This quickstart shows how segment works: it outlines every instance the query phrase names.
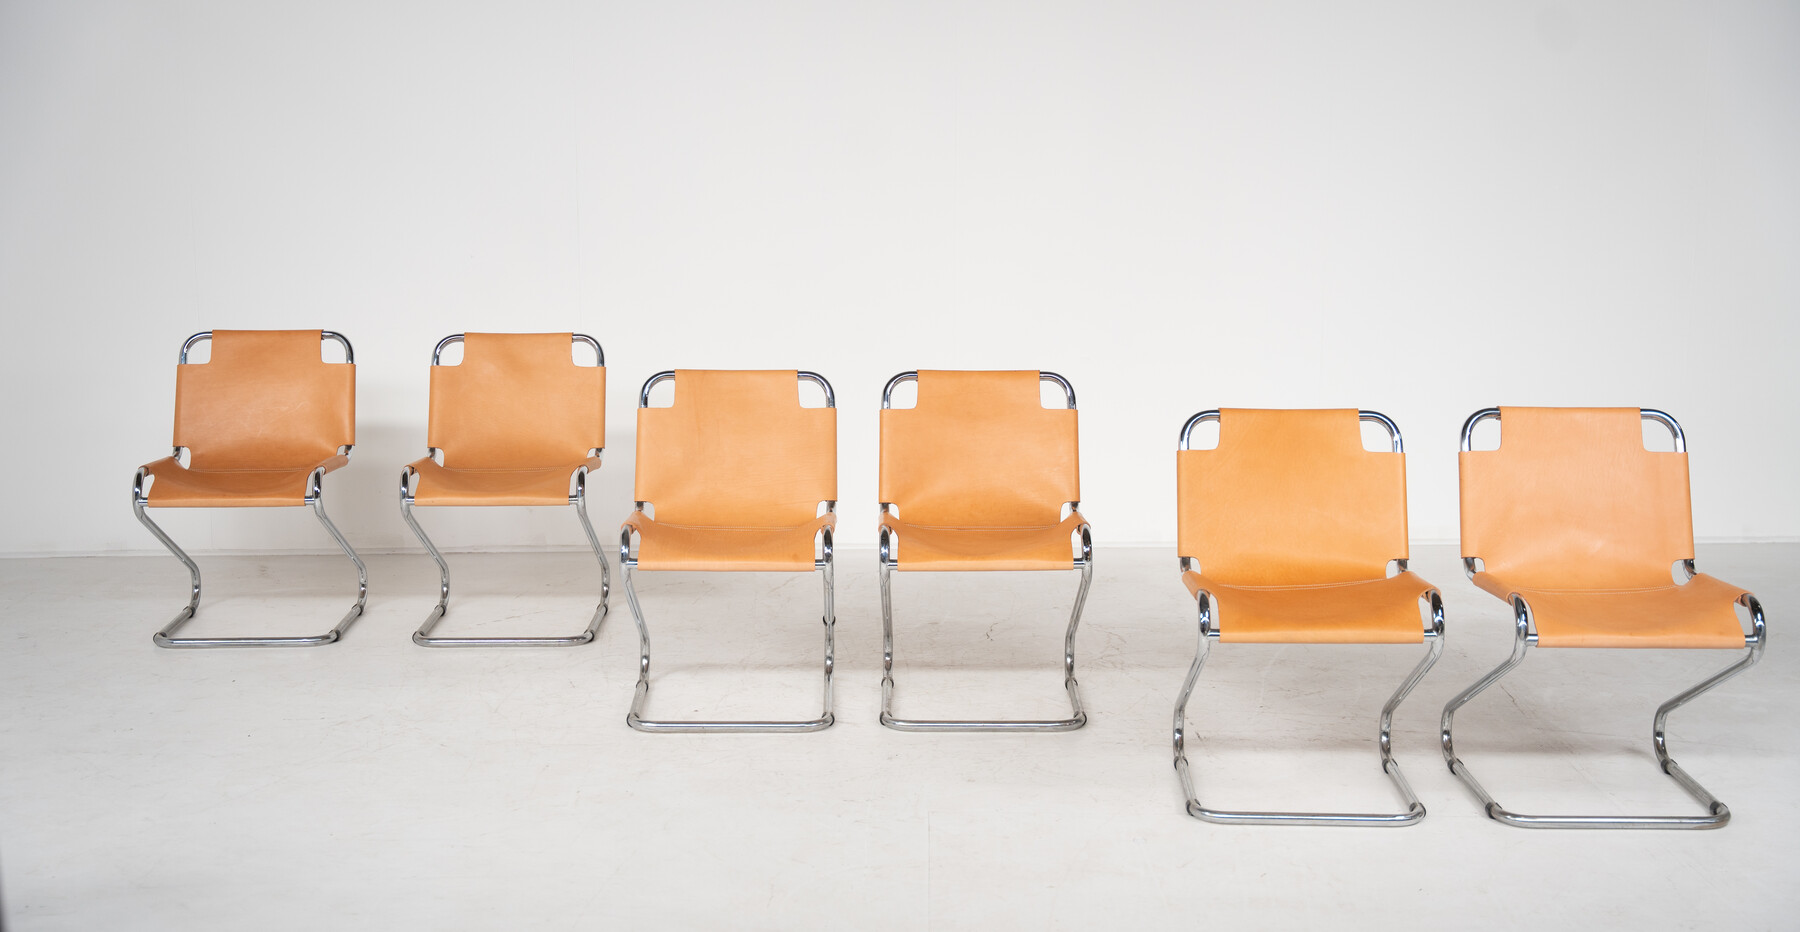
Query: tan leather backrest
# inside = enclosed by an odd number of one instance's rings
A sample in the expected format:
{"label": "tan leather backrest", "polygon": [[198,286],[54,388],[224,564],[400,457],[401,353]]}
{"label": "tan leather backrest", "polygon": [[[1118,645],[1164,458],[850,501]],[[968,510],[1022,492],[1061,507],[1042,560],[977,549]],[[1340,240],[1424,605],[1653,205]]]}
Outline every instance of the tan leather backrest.
{"label": "tan leather backrest", "polygon": [[1046,526],[1058,523],[1064,503],[1079,500],[1077,411],[1069,408],[1045,409],[1041,401],[1040,374],[1035,371],[919,371],[916,408],[881,410],[879,500],[897,505],[904,522],[927,525],[982,527]]}
{"label": "tan leather backrest", "polygon": [[676,370],[673,406],[638,408],[635,498],[653,505],[656,522],[708,526],[793,527],[815,518],[820,502],[837,500],[836,409],[802,407],[796,370],[727,371],[715,370]]}
{"label": "tan leather backrest", "polygon": [[539,334],[466,333],[461,364],[432,366],[428,444],[443,451],[445,466],[457,468],[529,468],[580,464],[592,449],[605,447],[605,367],[577,365],[573,360],[571,332]]}
{"label": "tan leather backrest", "polygon": [[1635,408],[1502,408],[1499,449],[1460,453],[1461,535],[1463,556],[1482,558],[1484,570],[1526,588],[1628,588],[1671,584],[1672,563],[1694,557],[1687,454],[1649,451],[1644,446],[1641,412]]}
{"label": "tan leather backrest", "polygon": [[338,453],[338,447],[355,443],[355,368],[353,364],[323,362],[321,330],[248,331],[216,330],[212,332],[209,363],[178,364],[173,444],[189,449],[191,467],[202,469],[295,468],[314,465]]}
{"label": "tan leather backrest", "polygon": [[1217,449],[1177,451],[1179,555],[1195,559],[1208,577],[1232,584],[1250,586],[1343,582],[1384,577],[1388,561],[1409,555],[1404,454],[1364,449],[1358,410],[1275,410],[1221,409]]}

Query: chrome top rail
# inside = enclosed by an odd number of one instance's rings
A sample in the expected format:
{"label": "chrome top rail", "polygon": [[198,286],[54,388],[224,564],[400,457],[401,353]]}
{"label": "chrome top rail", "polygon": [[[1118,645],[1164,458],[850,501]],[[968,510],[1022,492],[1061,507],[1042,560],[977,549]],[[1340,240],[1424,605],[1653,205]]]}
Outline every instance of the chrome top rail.
{"label": "chrome top rail", "polygon": [[[1039,371],[1040,382],[1053,382],[1063,389],[1068,410],[1077,408],[1075,391],[1067,378],[1057,373],[1046,371]],[[891,408],[891,398],[893,390],[899,385],[905,382],[917,382],[919,373],[915,370],[909,370],[898,374],[891,378],[883,389],[882,402],[882,409]]]}
{"label": "chrome top rail", "polygon": [[1685,435],[1678,422],[1670,415],[1658,409],[1640,408],[1640,414],[1643,419],[1656,421],[1666,428],[1670,433],[1674,444],[1674,451],[1680,453],[1685,452]]}
{"label": "chrome top rail", "polygon": [[[807,370],[797,370],[797,376],[800,381],[809,381],[818,385],[823,391],[825,398],[825,408],[835,408],[835,393],[829,382],[820,374]],[[639,408],[649,407],[649,395],[653,388],[661,382],[676,379],[675,370],[665,370],[654,374],[646,380],[640,393]]]}
{"label": "chrome top rail", "polygon": [[[192,334],[182,345],[179,356],[179,364],[188,364],[188,354],[193,347],[203,341],[211,341],[214,331],[208,330]],[[350,342],[343,334],[333,331],[321,330],[321,338],[334,340],[343,346],[346,356],[345,364],[354,364],[354,353]]]}
{"label": "chrome top rail", "polygon": [[[1668,430],[1673,441],[1675,452],[1685,453],[1685,435],[1678,422],[1670,415],[1658,409],[1640,408],[1640,414],[1643,419],[1656,421]],[[1471,452],[1473,431],[1480,422],[1490,418],[1499,420],[1502,415],[1498,407],[1488,407],[1477,411],[1466,420],[1462,429],[1460,447],[1462,452]]]}
{"label": "chrome top rail", "polygon": [[[457,333],[445,337],[436,344],[432,357],[432,365],[439,365],[443,350],[453,344],[464,342],[465,334]],[[585,343],[592,347],[596,355],[596,366],[605,366],[603,350],[597,340],[591,336],[580,333],[573,333],[571,341]]]}
{"label": "chrome top rail", "polygon": [[[1382,413],[1368,410],[1358,410],[1359,421],[1381,424],[1389,435],[1392,453],[1404,453],[1402,436],[1396,422]],[[1197,413],[1188,419],[1181,431],[1178,449],[1187,450],[1191,448],[1191,433],[1201,423],[1220,420],[1220,411],[1216,408]]]}

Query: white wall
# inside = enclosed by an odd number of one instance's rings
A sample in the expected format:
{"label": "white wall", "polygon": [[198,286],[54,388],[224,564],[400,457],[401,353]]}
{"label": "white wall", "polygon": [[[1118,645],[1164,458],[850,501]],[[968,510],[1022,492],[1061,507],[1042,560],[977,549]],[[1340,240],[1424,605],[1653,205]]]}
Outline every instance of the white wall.
{"label": "white wall", "polygon": [[[607,527],[629,508],[634,390],[664,367],[806,367],[832,378],[841,401],[843,542],[871,542],[878,389],[892,372],[915,367],[1048,367],[1072,377],[1082,400],[1084,499],[1101,545],[1173,541],[1171,445],[1183,417],[1206,406],[1360,405],[1388,412],[1408,431],[1414,536],[1455,538],[1455,435],[1464,415],[1486,404],[1640,404],[1668,408],[1689,428],[1698,534],[1727,539],[1800,537],[1792,362],[1800,328],[1800,7],[1790,2],[1393,3],[708,3],[704,4],[0,3],[0,307],[10,351],[0,373],[7,456],[0,553],[154,550],[128,509],[128,476],[169,445],[175,351],[185,335],[208,327],[329,327],[350,335],[360,361],[360,441],[353,465],[330,479],[328,500],[353,542],[374,549],[410,546],[393,501],[398,468],[423,450],[429,347],[454,330],[581,330],[601,338],[610,356],[612,434],[595,519]],[[161,513],[197,550],[330,546],[299,512]],[[567,512],[467,511],[426,516],[453,546],[577,544]]]}

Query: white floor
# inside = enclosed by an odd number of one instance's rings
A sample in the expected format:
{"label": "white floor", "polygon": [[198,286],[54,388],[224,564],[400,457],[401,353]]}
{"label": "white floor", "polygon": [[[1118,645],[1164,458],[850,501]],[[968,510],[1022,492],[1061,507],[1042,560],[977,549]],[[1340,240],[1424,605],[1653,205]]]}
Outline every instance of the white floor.
{"label": "white floor", "polygon": [[[1703,546],[1700,568],[1759,592],[1775,638],[1763,664],[1673,717],[1675,757],[1734,810],[1732,824],[1715,832],[1532,832],[1491,823],[1441,763],[1434,730],[1441,704],[1509,651],[1506,607],[1467,584],[1449,547],[1422,548],[1413,566],[1444,590],[1450,632],[1446,655],[1398,715],[1395,749],[1431,815],[1405,830],[1221,827],[1187,818],[1169,754],[1170,709],[1194,646],[1195,616],[1168,551],[1102,549],[1077,652],[1091,724],[1076,733],[1014,736],[901,734],[878,726],[880,625],[872,554],[844,552],[838,587],[837,726],[807,735],[644,735],[625,727],[637,665],[635,632],[620,590],[596,644],[574,649],[425,650],[407,639],[435,599],[435,572],[424,556],[373,556],[369,610],[339,645],[296,650],[162,651],[149,638],[185,600],[186,574],[168,557],[1,561],[0,900],[7,929],[369,929],[658,928],[1793,928],[1800,923],[1800,809],[1800,657],[1781,624],[1800,609],[1799,545]],[[1219,646],[1193,700],[1190,751],[1206,802],[1230,808],[1395,808],[1399,802],[1377,766],[1376,711],[1421,649]],[[1459,751],[1503,803],[1525,811],[1698,813],[1698,806],[1654,766],[1648,732],[1654,705],[1730,660],[1723,652],[1541,652],[1458,716]],[[820,649],[817,576],[645,574],[638,578],[655,645],[651,715],[804,718],[817,712]],[[1072,574],[898,575],[898,710],[906,715],[1048,717],[1066,714],[1059,644],[1076,578]],[[452,555],[458,593],[441,633],[563,633],[583,626],[597,586],[588,554]],[[193,634],[310,633],[328,628],[348,605],[353,577],[339,557],[202,559],[209,589]]]}

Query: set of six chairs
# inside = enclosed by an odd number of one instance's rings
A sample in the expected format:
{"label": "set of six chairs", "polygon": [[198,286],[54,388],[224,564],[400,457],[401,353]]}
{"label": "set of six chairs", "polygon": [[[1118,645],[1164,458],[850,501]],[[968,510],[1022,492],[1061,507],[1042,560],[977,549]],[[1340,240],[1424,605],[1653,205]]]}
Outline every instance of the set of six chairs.
{"label": "set of six chairs", "polygon": [[[1516,633],[1512,655],[1445,705],[1440,725],[1444,760],[1498,822],[1546,828],[1713,828],[1727,823],[1730,811],[1669,758],[1664,730],[1669,712],[1756,663],[1767,641],[1761,606],[1751,593],[1695,572],[1684,436],[1673,418],[1652,409],[1502,408],[1479,411],[1463,426],[1461,459],[1463,564],[1476,586],[1511,604]],[[1439,590],[1409,570],[1403,437],[1393,420],[1370,410],[1230,410],[1201,412],[1183,424],[1176,453],[1180,575],[1198,609],[1198,646],[1173,712],[1173,757],[1191,816],[1221,824],[1410,825],[1426,813],[1391,753],[1392,715],[1443,652],[1444,610]],[[640,673],[627,723],[646,732],[798,732],[832,725],[837,400],[827,379],[809,371],[674,370],[653,375],[639,392],[634,509],[621,524],[618,557],[640,640]],[[1060,374],[1028,371],[920,371],[897,374],[882,392],[878,554],[883,630],[882,724],[903,731],[1068,731],[1087,722],[1075,669],[1074,641],[1093,573],[1091,529],[1080,513],[1076,391]],[[364,564],[323,510],[323,475],[347,463],[355,441],[353,348],[334,331],[219,331],[197,333],[183,344],[177,372],[174,454],[138,469],[132,496],[136,516],[191,572],[191,600],[154,638],[161,647],[303,646],[334,642],[362,612],[368,588]],[[609,608],[611,569],[587,512],[587,477],[600,467],[605,441],[605,367],[601,344],[584,334],[466,334],[447,336],[432,352],[428,455],[404,467],[399,488],[401,515],[440,568],[440,599],[412,638],[427,647],[570,646],[592,642]],[[1455,711],[1516,667],[1532,647],[1742,649],[1741,659],[1657,709],[1652,738],[1660,766],[1708,810],[1701,816],[1538,816],[1503,809],[1456,756],[1450,734]],[[1236,812],[1202,805],[1185,752],[1187,707],[1213,643],[1426,644],[1426,654],[1382,707],[1378,739],[1382,767],[1407,803],[1400,813]],[[819,572],[823,584],[824,696],[820,716],[800,721],[649,720],[650,648],[645,615],[631,579],[636,571]],[[894,713],[892,572],[1074,570],[1081,577],[1064,639],[1064,679],[1072,714],[1048,721],[902,718]],[[301,637],[184,637],[176,634],[199,610],[200,569],[147,514],[148,507],[308,506],[359,571],[358,601],[328,633]],[[599,562],[602,596],[585,629],[572,635],[479,637],[437,634],[450,606],[449,564],[419,522],[416,507],[572,505]],[[1673,452],[1648,451],[1639,424],[1649,418],[1670,430]],[[1504,424],[1498,449],[1474,450],[1474,429],[1491,418]],[[1364,449],[1363,421],[1385,429],[1390,450]],[[916,381],[916,405],[894,408],[894,391]],[[1216,422],[1216,446],[1194,449],[1195,431]],[[672,381],[673,403],[652,407],[652,389]],[[344,363],[325,362],[320,344],[341,343]],[[210,339],[209,361],[188,363],[189,349]],[[1059,388],[1065,406],[1045,407],[1042,385]],[[590,347],[595,364],[578,365],[571,348]],[[443,364],[445,349],[463,343],[460,363]],[[800,403],[807,385],[823,396],[819,407]]]}

